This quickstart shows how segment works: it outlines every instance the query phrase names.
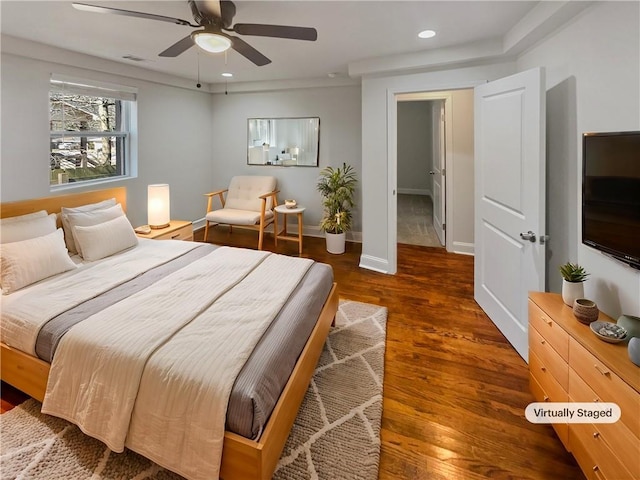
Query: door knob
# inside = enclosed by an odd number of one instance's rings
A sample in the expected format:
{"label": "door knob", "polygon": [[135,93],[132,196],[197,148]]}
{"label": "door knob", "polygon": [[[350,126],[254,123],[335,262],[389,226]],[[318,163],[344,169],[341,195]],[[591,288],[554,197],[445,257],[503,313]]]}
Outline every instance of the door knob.
{"label": "door knob", "polygon": [[531,231],[529,231],[525,233],[520,233],[520,235],[521,239],[531,241],[529,242],[535,243],[536,239],[536,235]]}
{"label": "door knob", "polygon": [[431,175],[435,175],[436,172],[434,171],[429,171],[430,176]]}

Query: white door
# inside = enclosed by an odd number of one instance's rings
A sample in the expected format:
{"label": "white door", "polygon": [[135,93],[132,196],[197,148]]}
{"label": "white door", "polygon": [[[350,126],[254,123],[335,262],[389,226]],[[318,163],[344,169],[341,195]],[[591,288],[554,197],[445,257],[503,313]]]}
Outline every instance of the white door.
{"label": "white door", "polygon": [[445,197],[445,180],[444,182],[446,152],[445,139],[445,103],[443,100],[435,101],[433,118],[434,132],[432,140],[434,145],[433,168],[429,173],[432,177],[433,207],[433,225],[441,245],[445,245]]}
{"label": "white door", "polygon": [[545,98],[544,73],[542,69],[534,69],[476,87],[474,104],[475,140],[475,262],[474,295],[477,302],[523,358],[528,361],[528,346],[527,299],[529,290],[543,291],[545,286]]}

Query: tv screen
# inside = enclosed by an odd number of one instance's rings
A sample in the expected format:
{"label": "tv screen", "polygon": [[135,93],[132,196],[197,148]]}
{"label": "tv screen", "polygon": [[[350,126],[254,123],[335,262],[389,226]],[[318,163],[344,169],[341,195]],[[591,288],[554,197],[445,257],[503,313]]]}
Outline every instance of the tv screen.
{"label": "tv screen", "polygon": [[640,132],[617,132],[615,133],[584,133],[583,141],[582,242],[587,245],[602,251],[640,270]]}

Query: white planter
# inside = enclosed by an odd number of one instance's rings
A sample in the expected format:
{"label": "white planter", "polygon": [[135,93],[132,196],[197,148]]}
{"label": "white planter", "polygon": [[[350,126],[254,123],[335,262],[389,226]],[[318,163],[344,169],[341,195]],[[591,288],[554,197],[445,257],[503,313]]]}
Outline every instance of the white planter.
{"label": "white planter", "polygon": [[328,252],[334,254],[341,254],[345,252],[345,247],[346,233],[333,234],[326,231],[326,247]]}
{"label": "white planter", "polygon": [[579,298],[584,298],[584,286],[583,282],[569,282],[563,279],[562,290],[562,298],[565,304],[573,307],[574,301]]}

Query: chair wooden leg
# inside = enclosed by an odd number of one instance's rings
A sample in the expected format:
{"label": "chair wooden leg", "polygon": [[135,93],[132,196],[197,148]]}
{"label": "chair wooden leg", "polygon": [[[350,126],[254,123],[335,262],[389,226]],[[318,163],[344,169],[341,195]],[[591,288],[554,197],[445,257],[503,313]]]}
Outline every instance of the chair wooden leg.
{"label": "chair wooden leg", "polygon": [[209,222],[205,220],[205,227],[204,238],[204,242],[208,242],[207,241],[208,236]]}
{"label": "chair wooden leg", "polygon": [[261,227],[259,230],[259,235],[258,250],[262,250],[263,240],[264,233],[264,229],[261,225]]}

